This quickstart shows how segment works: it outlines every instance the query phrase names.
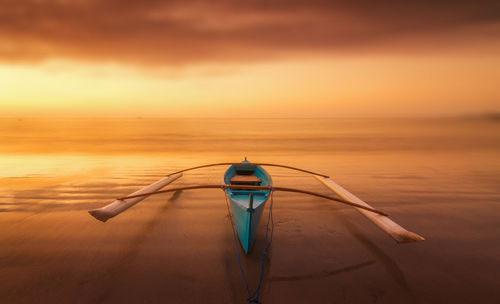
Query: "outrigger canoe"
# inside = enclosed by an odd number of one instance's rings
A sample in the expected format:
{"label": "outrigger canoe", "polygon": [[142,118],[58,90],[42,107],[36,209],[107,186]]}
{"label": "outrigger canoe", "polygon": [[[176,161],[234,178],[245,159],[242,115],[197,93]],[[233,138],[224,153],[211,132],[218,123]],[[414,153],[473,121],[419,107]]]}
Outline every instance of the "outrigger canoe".
{"label": "outrigger canoe", "polygon": [[[328,175],[285,165],[265,163],[251,163],[246,158],[242,163],[219,163],[203,165],[178,171],[170,174],[158,181],[125,197],[121,197],[101,208],[90,210],[89,213],[97,219],[104,222],[128,209],[151,195],[184,190],[205,189],[222,189],[228,194],[241,245],[247,254],[250,251],[255,240],[255,234],[266,202],[273,191],[280,191],[300,193],[319,197],[354,207],[383,231],[392,237],[396,242],[401,243],[420,241],[425,239],[419,235],[405,229],[390,219],[387,214],[374,208],[351,193],[330,179]],[[261,167],[268,166],[285,168],[311,174],[329,189],[337,195],[332,196],[300,189],[274,186],[270,175]],[[200,185],[170,188],[165,190],[160,190],[183,176],[184,172],[203,168],[224,165],[230,166],[224,176],[224,185]]]}
{"label": "outrigger canoe", "polygon": [[[257,228],[261,219],[265,204],[268,200],[272,190],[236,189],[227,188],[226,190],[237,232],[242,247],[246,254],[251,250],[255,240]],[[231,165],[224,175],[224,184],[229,185],[265,186],[269,187],[272,186],[272,178],[261,166],[255,165],[247,165],[251,163],[246,159],[242,162],[246,165]]]}
{"label": "outrigger canoe", "polygon": [[[248,301],[254,303],[260,303],[259,300],[264,269],[264,263],[271,241],[267,241],[268,231],[266,227],[266,242],[261,260],[261,272],[258,286],[254,292],[250,291],[245,274],[240,262],[238,239],[245,253],[250,253],[256,238],[256,232],[260,222],[266,202],[271,198],[268,220],[272,219],[273,191],[280,191],[300,193],[322,198],[354,207],[363,215],[399,243],[423,241],[423,237],[402,227],[390,219],[387,214],[374,208],[351,193],[333,181],[326,175],[289,166],[265,163],[251,163],[246,159],[241,163],[220,163],[203,165],[178,171],[170,174],[158,181],[125,197],[118,198],[110,204],[101,208],[90,210],[89,213],[97,219],[104,222],[126,210],[151,195],[170,192],[199,189],[222,189],[226,195],[226,200],[230,202],[227,207],[232,227],[240,269],[248,294]],[[286,168],[311,174],[319,181],[336,194],[336,197],[301,189],[274,186],[271,176],[261,167],[270,166]],[[220,185],[200,185],[168,188],[164,190],[160,189],[182,177],[183,173],[191,170],[222,165],[230,166],[224,174],[224,183]],[[272,227],[270,236],[272,241]]]}

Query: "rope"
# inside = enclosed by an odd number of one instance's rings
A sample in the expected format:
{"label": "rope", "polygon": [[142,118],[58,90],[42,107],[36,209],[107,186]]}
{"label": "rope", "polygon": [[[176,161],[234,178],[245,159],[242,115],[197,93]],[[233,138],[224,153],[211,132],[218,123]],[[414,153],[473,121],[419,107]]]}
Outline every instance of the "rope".
{"label": "rope", "polygon": [[[272,243],[273,234],[274,230],[274,222],[272,213],[273,207],[273,191],[271,191],[271,199],[266,227],[265,246],[261,258],[261,267],[258,287],[257,288],[252,296],[248,299],[249,303],[253,303],[262,304],[259,300],[261,290],[261,286],[263,279],[265,267],[265,260],[267,256],[270,247]],[[271,229],[269,229],[269,225],[271,222]],[[268,238],[269,234],[270,230],[270,238]]]}
{"label": "rope", "polygon": [[[274,199],[273,198],[274,191],[271,189],[271,199],[266,227],[265,246],[261,258],[261,264],[260,269],[259,282],[257,287],[255,291],[251,293],[247,278],[245,272],[241,263],[241,255],[234,223],[232,214],[229,205],[227,193],[228,192],[224,191],[225,195],[226,203],[233,233],[233,237],[235,245],[237,256],[238,263],[242,277],[248,296],[247,301],[250,303],[262,304],[259,300],[264,273],[265,267],[265,260],[268,254],[268,251],[272,243],[273,234],[274,230],[274,222],[272,212]],[[268,228],[271,223],[271,229]]]}

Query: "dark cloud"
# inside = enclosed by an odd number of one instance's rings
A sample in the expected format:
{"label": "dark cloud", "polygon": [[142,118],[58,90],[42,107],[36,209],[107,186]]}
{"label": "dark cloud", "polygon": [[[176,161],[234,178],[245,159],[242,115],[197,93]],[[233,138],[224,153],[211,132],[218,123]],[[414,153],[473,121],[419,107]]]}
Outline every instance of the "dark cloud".
{"label": "dark cloud", "polygon": [[375,48],[389,49],[399,46],[422,49],[431,48],[433,44],[445,41],[461,44],[471,43],[470,39],[498,39],[500,20],[500,1],[360,1],[280,0],[253,1],[241,0],[170,1],[70,0],[0,0],[0,60],[14,62],[36,62],[54,58],[124,62],[133,64],[160,65],[185,64],[210,61],[238,61],[275,58],[302,52],[359,52]]}

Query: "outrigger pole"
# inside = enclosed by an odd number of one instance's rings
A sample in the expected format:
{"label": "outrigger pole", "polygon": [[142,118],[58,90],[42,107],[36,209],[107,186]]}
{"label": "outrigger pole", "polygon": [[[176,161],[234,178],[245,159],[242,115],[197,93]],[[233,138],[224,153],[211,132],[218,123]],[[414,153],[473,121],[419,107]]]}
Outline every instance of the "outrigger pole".
{"label": "outrigger pole", "polygon": [[248,166],[271,166],[284,168],[298,171],[315,175],[321,176],[327,178],[329,178],[329,176],[319,173],[299,168],[289,166],[285,165],[266,163],[244,163],[240,162],[236,163],[232,162],[226,162],[224,163],[220,163],[208,164],[189,168],[177,171],[168,175],[168,176],[193,170],[203,168],[217,166],[229,165]]}
{"label": "outrigger pole", "polygon": [[[355,207],[364,216],[393,238],[396,242],[401,243],[421,241],[426,240],[421,236],[405,229],[393,221],[383,212],[377,210],[334,182],[326,175],[311,171],[284,165],[265,163],[236,163],[228,162],[203,165],[181,170],[170,174],[159,181],[152,184],[125,197],[118,198],[110,204],[104,207],[98,209],[90,210],[89,213],[97,219],[104,222],[113,217],[121,213],[151,195],[182,190],[188,190],[208,188],[231,189],[243,189],[293,192],[306,194],[327,199]],[[172,188],[165,190],[159,190],[181,177],[183,172],[203,168],[222,165],[257,166],[269,166],[280,167],[311,174],[318,180],[331,190],[341,197],[341,199],[309,191],[292,188],[261,186],[239,185],[207,185],[191,186]]]}

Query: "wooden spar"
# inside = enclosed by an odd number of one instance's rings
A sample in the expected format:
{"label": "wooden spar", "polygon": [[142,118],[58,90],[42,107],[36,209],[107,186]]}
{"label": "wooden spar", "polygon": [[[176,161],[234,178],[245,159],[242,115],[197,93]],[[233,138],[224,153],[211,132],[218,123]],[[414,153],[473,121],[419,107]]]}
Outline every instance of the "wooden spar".
{"label": "wooden spar", "polygon": [[122,199],[118,199],[107,205],[101,208],[88,211],[90,214],[100,221],[105,222],[109,219],[121,213],[134,205],[138,203],[147,197],[146,193],[159,190],[169,184],[181,177],[183,173],[178,173],[164,178],[150,185],[131,194],[134,198]]}
{"label": "wooden spar", "polygon": [[341,203],[365,210],[371,212],[386,216],[388,215],[383,212],[375,209],[371,207],[345,200],[309,191],[291,188],[268,186],[235,185],[218,185],[215,184],[211,185],[207,185],[189,186],[173,188],[168,189],[129,195],[129,196],[117,198],[118,201],[148,196],[158,194],[171,192],[184,190],[205,189],[222,189],[245,190],[250,190],[279,191],[301,193],[323,198]]}
{"label": "wooden spar", "polygon": [[315,172],[307,170],[289,166],[276,164],[266,163],[244,163],[240,162],[236,163],[232,162],[227,162],[223,163],[218,163],[202,165],[177,171],[168,175],[168,176],[192,170],[214,166],[231,165],[246,166],[244,165],[253,166],[269,166],[280,167],[298,171],[328,178],[329,176]]}
{"label": "wooden spar", "polygon": [[[391,236],[395,241],[399,243],[416,242],[425,240],[423,237],[413,232],[408,231],[390,219],[388,216],[371,212],[367,212],[366,209],[357,207],[356,209],[370,220],[382,230]],[[363,206],[371,208],[371,206],[360,199],[330,179],[317,175],[313,176],[327,187],[344,199]]]}

